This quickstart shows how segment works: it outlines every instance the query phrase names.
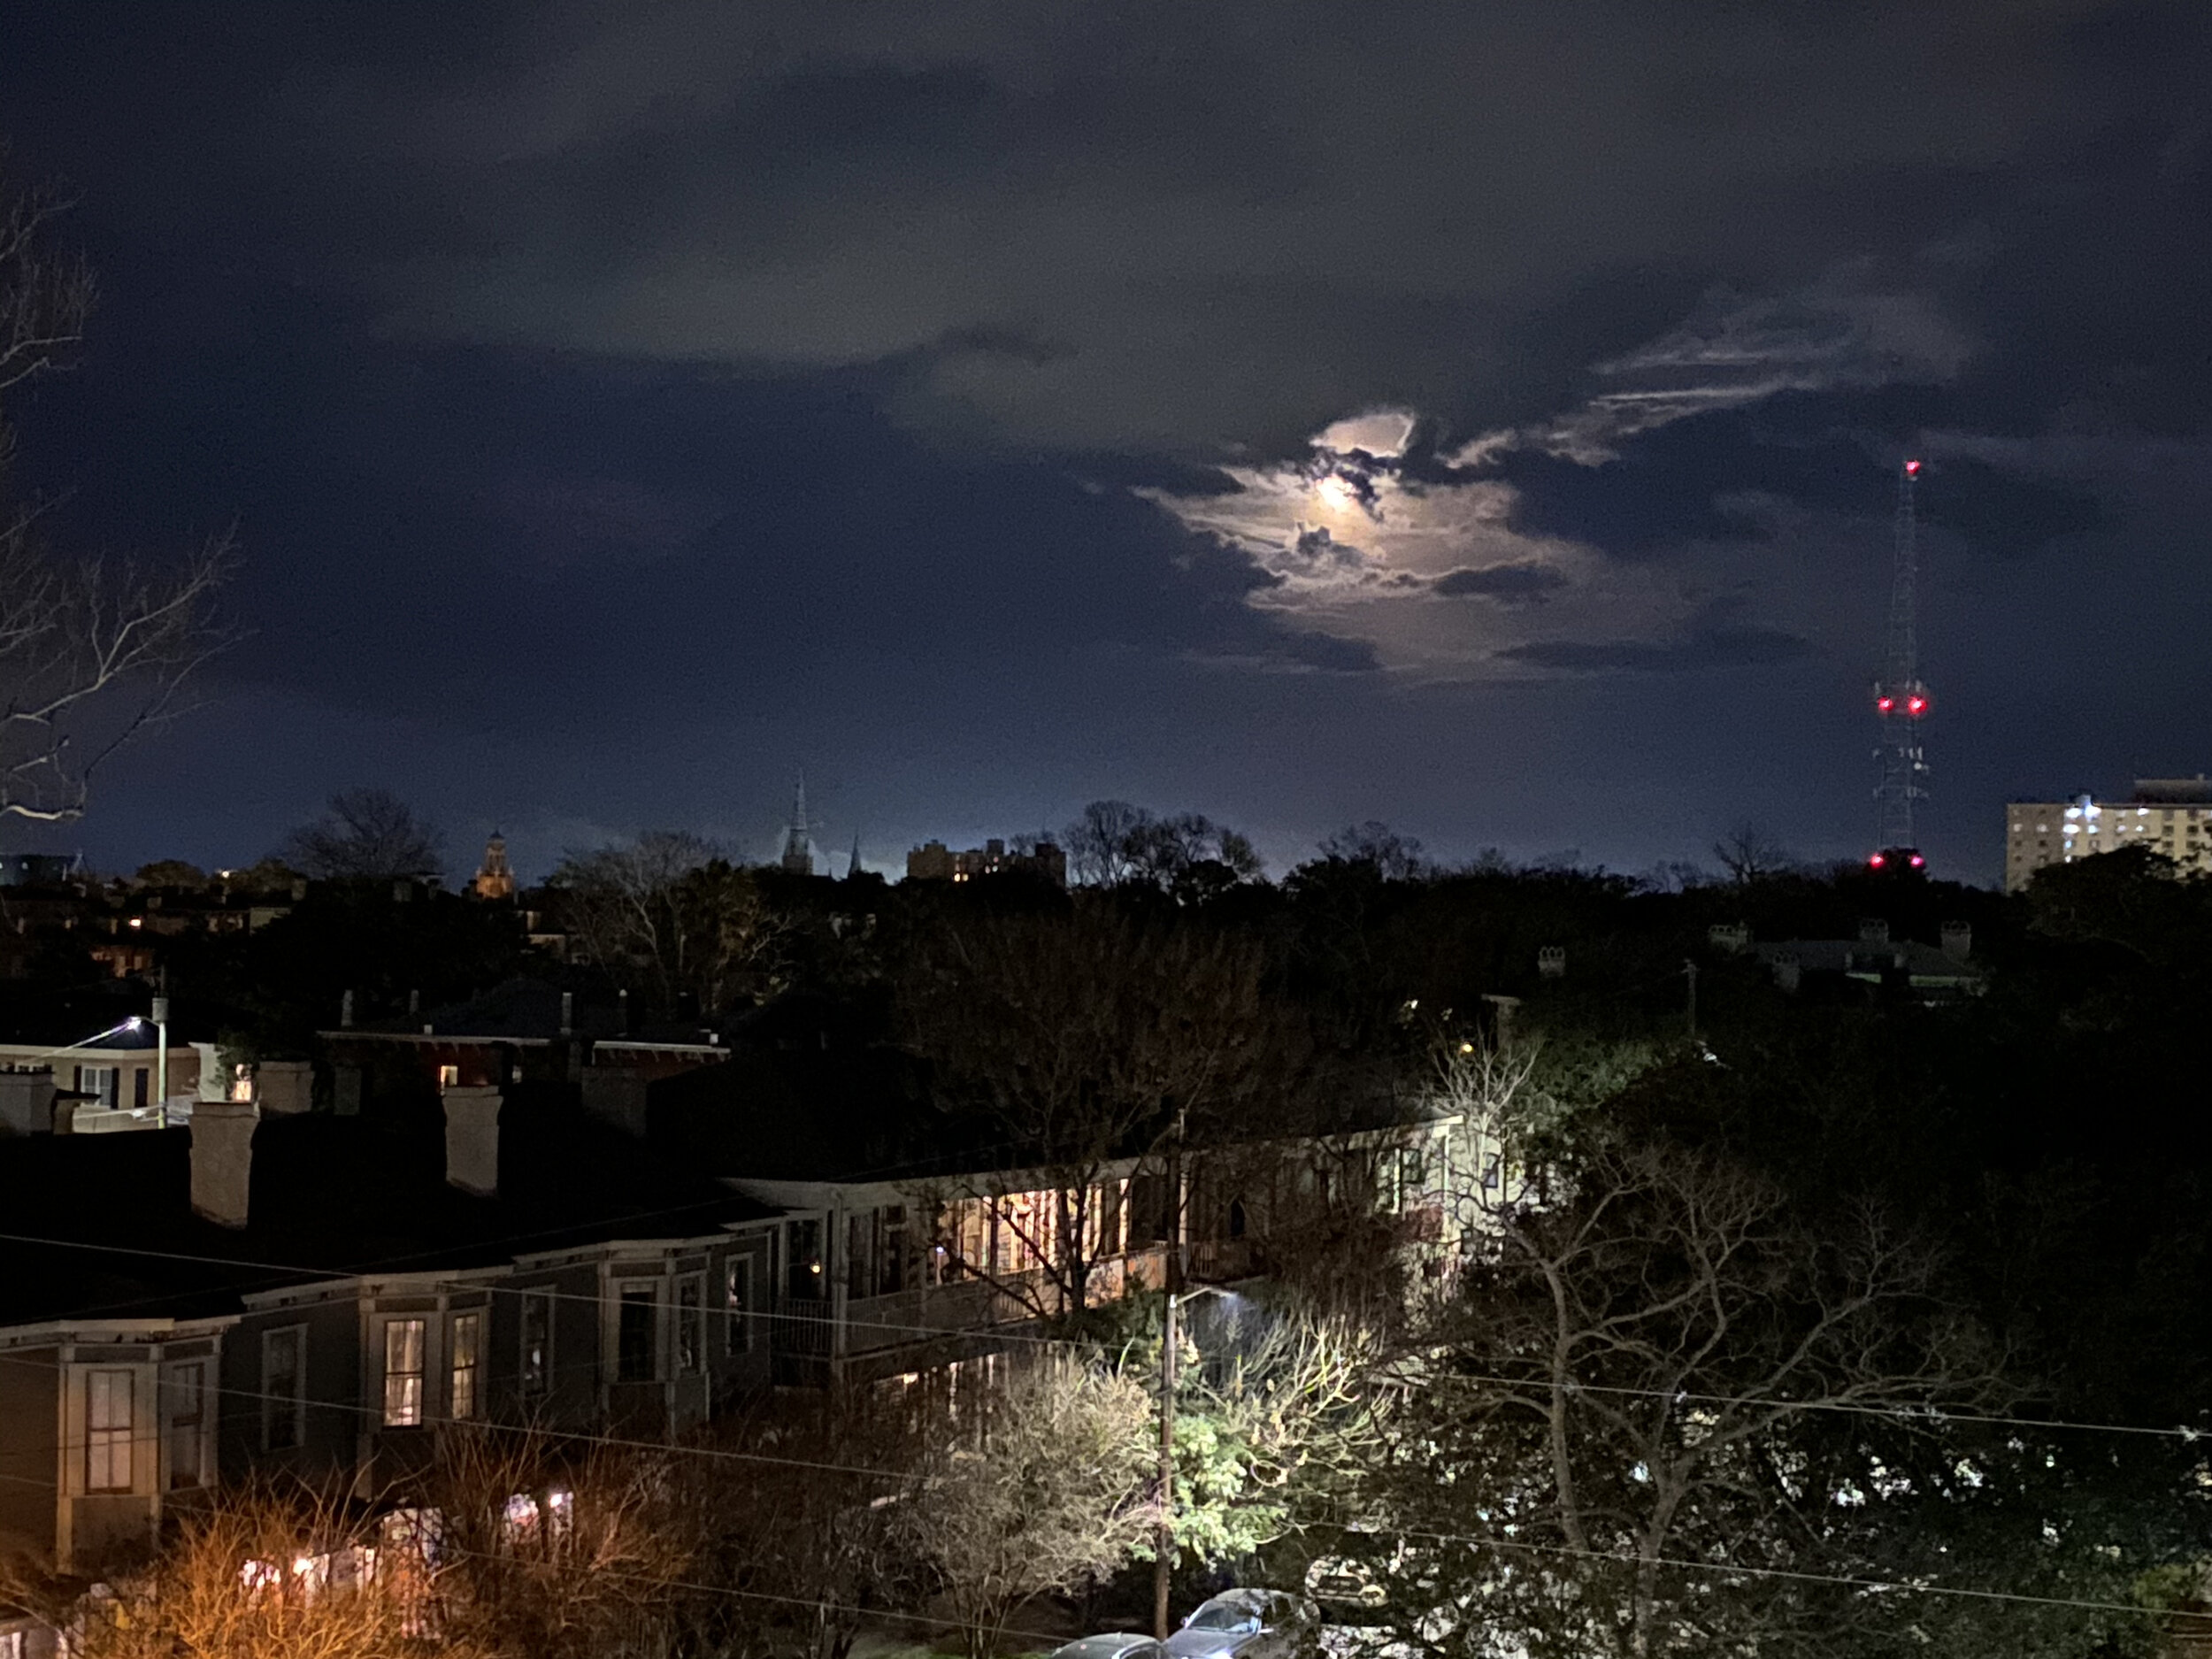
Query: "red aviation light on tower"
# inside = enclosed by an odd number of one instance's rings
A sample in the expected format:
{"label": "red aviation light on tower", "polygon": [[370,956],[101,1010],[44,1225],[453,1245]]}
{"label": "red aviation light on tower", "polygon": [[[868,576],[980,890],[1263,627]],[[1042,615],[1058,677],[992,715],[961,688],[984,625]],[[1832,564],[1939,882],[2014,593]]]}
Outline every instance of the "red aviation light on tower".
{"label": "red aviation light on tower", "polygon": [[1879,713],[1887,714],[1895,709],[1895,699],[1888,695],[1883,695],[1878,697],[1875,706]]}
{"label": "red aviation light on tower", "polygon": [[1909,459],[1904,464],[1905,473],[1909,478],[1916,478],[1922,468],[1922,462],[1917,459]]}
{"label": "red aviation light on tower", "polygon": [[1868,862],[1870,868],[1878,870],[1886,866],[1887,860],[1886,855],[1880,852],[1876,852],[1870,856]]}
{"label": "red aviation light on tower", "polygon": [[1905,704],[1905,710],[1909,716],[1916,718],[1925,713],[1930,706],[1929,698],[1924,694],[1915,694],[1909,696]]}

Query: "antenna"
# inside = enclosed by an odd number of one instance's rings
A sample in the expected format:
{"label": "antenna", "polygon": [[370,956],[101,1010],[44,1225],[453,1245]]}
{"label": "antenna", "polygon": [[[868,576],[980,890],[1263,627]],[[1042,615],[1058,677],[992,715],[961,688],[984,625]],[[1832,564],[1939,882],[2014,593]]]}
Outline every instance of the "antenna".
{"label": "antenna", "polygon": [[1932,706],[1928,689],[1919,678],[1917,660],[1917,585],[1916,489],[1922,462],[1909,458],[1900,470],[1895,518],[1893,583],[1884,670],[1873,690],[1880,738],[1875,754],[1880,766],[1880,780],[1875,792],[1878,808],[1879,838],[1872,864],[1878,869],[1887,862],[1884,855],[1894,849],[1909,854],[1916,848],[1916,803],[1927,798],[1927,773],[1918,725]]}

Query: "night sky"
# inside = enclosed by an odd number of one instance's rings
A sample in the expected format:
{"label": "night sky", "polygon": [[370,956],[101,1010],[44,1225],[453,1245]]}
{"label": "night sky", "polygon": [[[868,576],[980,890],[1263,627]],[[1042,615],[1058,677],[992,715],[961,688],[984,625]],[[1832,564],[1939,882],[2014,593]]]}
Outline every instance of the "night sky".
{"label": "night sky", "polygon": [[681,826],[770,855],[802,767],[825,851],[897,868],[909,844],[1054,826],[1098,795],[1202,810],[1251,832],[1278,873],[1348,820],[1384,818],[1446,856],[1578,855],[1625,871],[1689,857],[1748,817],[1808,856],[1863,853],[1873,833],[1873,722],[1896,464],[1924,456],[1924,647],[1935,794],[1922,840],[1943,872],[1995,880],[2001,801],[2212,769],[2212,6],[2180,4],[1338,4],[399,5],[0,5],[0,120],[21,175],[65,180],[104,296],[81,367],[12,400],[24,481],[74,491],[62,526],[78,546],[176,549],[234,519],[248,558],[234,602],[252,635],[209,677],[207,708],[107,772],[88,818],[41,841],[123,869],[158,856],[246,863],[342,786],[392,787],[442,821],[457,872],[497,823],[526,875],[612,835]]}

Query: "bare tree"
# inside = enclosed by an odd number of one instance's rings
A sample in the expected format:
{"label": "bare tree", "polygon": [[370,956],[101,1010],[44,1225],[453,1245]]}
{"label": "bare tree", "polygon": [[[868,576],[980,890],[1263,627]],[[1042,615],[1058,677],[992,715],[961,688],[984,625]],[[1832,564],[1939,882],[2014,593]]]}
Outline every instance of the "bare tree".
{"label": "bare tree", "polygon": [[618,981],[664,1006],[687,995],[703,1010],[718,1010],[745,999],[770,995],[780,985],[792,927],[770,904],[753,871],[733,864],[717,844],[685,832],[649,832],[631,842],[566,856],[551,883],[563,894],[564,917],[586,958]]}
{"label": "bare tree", "polygon": [[1018,1372],[991,1402],[985,1430],[977,1441],[948,1443],[938,1452],[922,1498],[902,1510],[899,1536],[937,1578],[963,1630],[968,1659],[988,1659],[1016,1612],[1038,1595],[1076,1591],[1122,1567],[1149,1537],[1157,1517],[1152,1402],[1145,1389],[1127,1375],[1057,1358]]}
{"label": "bare tree", "polygon": [[[184,712],[183,691],[196,672],[235,638],[216,613],[215,598],[236,569],[235,547],[228,534],[214,538],[180,563],[64,557],[42,535],[50,503],[0,497],[0,816],[56,823],[83,816],[96,770],[119,748]],[[81,258],[52,249],[51,225],[69,204],[52,192],[12,188],[0,177],[0,392],[71,364],[93,303],[95,283]],[[12,453],[13,432],[0,419],[0,468]]]}
{"label": "bare tree", "polygon": [[1079,884],[1112,887],[1128,879],[1134,871],[1130,849],[1132,838],[1150,818],[1148,811],[1121,800],[1106,800],[1089,803],[1064,833],[1071,877]]}
{"label": "bare tree", "polygon": [[[1107,1166],[1157,1151],[1178,1122],[1202,1129],[1270,1104],[1280,1111],[1296,1082],[1306,1049],[1302,1029],[1281,999],[1266,995],[1264,955],[1253,941],[1228,933],[1130,918],[1103,904],[1081,904],[1067,915],[980,917],[950,927],[915,953],[898,993],[905,1041],[933,1063],[939,1101],[954,1110],[983,1119],[1009,1146],[1008,1157],[1033,1162],[1051,1187],[1051,1206],[1041,1215],[1002,1205],[1000,1225],[1028,1230],[1024,1255],[1040,1264],[1051,1313],[1087,1306],[1095,1259],[1117,1230],[1103,1210],[1119,1199]],[[966,1271],[989,1277],[992,1262],[960,1260]],[[1005,1194],[987,1189],[969,1195],[997,1200]]]}
{"label": "bare tree", "polygon": [[[1905,1609],[1822,1588],[1818,1578],[1863,1573],[1886,1532],[1909,1530],[1908,1504],[1944,1506],[1970,1493],[1941,1411],[1997,1407],[1993,1356],[1938,1294],[1936,1259],[1876,1209],[1844,1205],[1819,1228],[1796,1217],[1784,1193],[1753,1174],[1708,1157],[1660,1148],[1601,1149],[1557,1179],[1553,1202],[1486,1201],[1492,1224],[1449,1308],[1410,1349],[1402,1379],[1414,1386],[1385,1488],[1430,1580],[1418,1597],[1432,1645],[1486,1654],[1504,1630],[1531,1655],[1858,1651],[1870,1619],[1902,1640]],[[1443,1605],[1479,1588],[1483,1615],[1440,1644]]]}
{"label": "bare tree", "polygon": [[1400,880],[1417,879],[1427,869],[1419,840],[1400,834],[1380,820],[1371,820],[1339,831],[1318,844],[1323,859],[1367,866],[1385,879]]}
{"label": "bare tree", "polygon": [[310,877],[328,879],[434,879],[442,872],[442,833],[394,793],[380,788],[365,787],[340,791],[330,797],[324,817],[288,835],[277,856]]}
{"label": "bare tree", "polygon": [[420,1611],[396,1563],[379,1563],[377,1530],[340,1502],[257,1487],[229,1494],[210,1509],[185,1510],[173,1535],[151,1560],[86,1596],[81,1581],[11,1588],[12,1598],[37,1609],[55,1629],[66,1632],[65,1650],[85,1659],[171,1659],[182,1653],[214,1659],[256,1659],[276,1653],[304,1659],[396,1659],[411,1650]]}
{"label": "bare tree", "polygon": [[118,749],[188,710],[184,692],[196,673],[235,637],[216,615],[215,599],[235,569],[234,549],[227,537],[218,539],[178,566],[59,558],[42,545],[31,514],[0,530],[0,814],[42,822],[68,821],[84,815],[95,772]]}
{"label": "bare tree", "polygon": [[[0,393],[36,375],[67,366],[80,345],[97,293],[93,273],[81,256],[56,251],[50,236],[53,224],[73,204],[51,188],[23,188],[7,183],[9,153],[0,143]],[[8,454],[4,439],[0,439],[0,460]]]}
{"label": "bare tree", "polygon": [[1776,837],[1756,823],[1746,819],[1732,827],[1713,845],[1713,853],[1736,883],[1746,884],[1787,871],[1793,863],[1793,854]]}
{"label": "bare tree", "polygon": [[1264,865],[1248,837],[1194,811],[1162,816],[1120,800],[1090,803],[1064,833],[1071,874],[1078,883],[1095,886],[1146,885],[1187,902],[1201,902],[1235,884],[1259,879]]}

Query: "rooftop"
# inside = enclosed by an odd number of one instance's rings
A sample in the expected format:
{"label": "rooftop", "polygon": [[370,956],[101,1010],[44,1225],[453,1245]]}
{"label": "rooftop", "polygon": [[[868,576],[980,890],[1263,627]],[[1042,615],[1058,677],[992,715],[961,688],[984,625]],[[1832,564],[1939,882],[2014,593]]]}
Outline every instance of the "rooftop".
{"label": "rooftop", "polygon": [[773,1212],[654,1156],[632,1138],[585,1118],[570,1092],[555,1086],[511,1091],[502,1115],[499,1195],[476,1198],[446,1183],[442,1127],[320,1115],[265,1118],[255,1130],[249,1224],[233,1230],[203,1220],[189,1209],[190,1133],[182,1128],[99,1136],[34,1136],[0,1141],[0,1191],[6,1194],[6,1220],[0,1226],[0,1325],[72,1317],[187,1316],[235,1311],[244,1293],[372,1271],[455,1270],[495,1264],[517,1254],[621,1239],[694,1237]]}

